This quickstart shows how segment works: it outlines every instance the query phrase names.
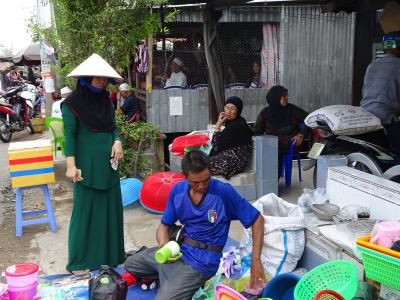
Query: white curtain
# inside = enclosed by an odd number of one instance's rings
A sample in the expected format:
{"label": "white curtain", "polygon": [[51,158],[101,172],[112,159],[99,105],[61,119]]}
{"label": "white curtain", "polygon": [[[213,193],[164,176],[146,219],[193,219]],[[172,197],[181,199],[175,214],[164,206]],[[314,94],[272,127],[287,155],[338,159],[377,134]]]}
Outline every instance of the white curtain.
{"label": "white curtain", "polygon": [[261,55],[261,75],[260,82],[262,87],[268,89],[277,84],[278,83],[279,67],[278,39],[277,30],[277,24],[273,23],[264,23],[263,26],[263,43]]}

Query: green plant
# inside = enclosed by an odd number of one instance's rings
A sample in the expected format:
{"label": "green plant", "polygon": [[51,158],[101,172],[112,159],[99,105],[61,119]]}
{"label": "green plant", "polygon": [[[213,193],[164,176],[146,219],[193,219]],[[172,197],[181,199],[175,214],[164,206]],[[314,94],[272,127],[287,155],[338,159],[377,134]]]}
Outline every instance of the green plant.
{"label": "green plant", "polygon": [[120,162],[119,169],[121,176],[143,178],[147,176],[153,170],[153,162],[148,159],[145,154],[145,149],[154,148],[157,140],[163,138],[163,134],[159,126],[155,127],[149,123],[137,122],[127,123],[125,116],[120,113],[116,113],[116,123],[119,130],[124,151],[124,159]]}

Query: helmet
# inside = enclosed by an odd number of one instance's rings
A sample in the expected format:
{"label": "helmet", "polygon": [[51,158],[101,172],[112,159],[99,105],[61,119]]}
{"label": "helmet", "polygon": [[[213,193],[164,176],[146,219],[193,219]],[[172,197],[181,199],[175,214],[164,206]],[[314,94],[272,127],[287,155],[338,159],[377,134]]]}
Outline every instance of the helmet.
{"label": "helmet", "polygon": [[400,32],[398,31],[396,32],[392,32],[387,34],[383,36],[383,42],[382,40],[383,48],[384,50],[388,50],[393,49],[400,48]]}

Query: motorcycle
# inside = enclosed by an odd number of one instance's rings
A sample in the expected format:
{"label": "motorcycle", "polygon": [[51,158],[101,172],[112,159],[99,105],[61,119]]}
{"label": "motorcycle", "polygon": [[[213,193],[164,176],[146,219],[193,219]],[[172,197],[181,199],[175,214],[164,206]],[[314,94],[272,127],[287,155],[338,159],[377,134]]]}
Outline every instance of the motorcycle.
{"label": "motorcycle", "polygon": [[[314,186],[316,186],[316,180],[317,172],[316,168],[318,155],[342,155],[347,156],[348,166],[377,176],[386,178],[396,182],[400,182],[400,166],[395,155],[384,147],[368,140],[372,136],[367,134],[351,136],[337,135],[333,134],[330,128],[325,121],[318,121],[318,126],[313,129],[313,133],[315,141],[308,155],[310,161],[308,165],[303,168],[303,170],[308,170],[314,167],[313,180]],[[384,133],[376,132],[376,136]]]}
{"label": "motorcycle", "polygon": [[14,87],[6,92],[0,100],[0,140],[5,143],[8,143],[11,139],[12,133],[24,130],[25,128],[30,134],[34,134],[33,128],[30,120],[34,115],[34,108],[33,103],[35,96],[35,94],[29,91],[23,91],[23,86],[17,86],[19,87]]}

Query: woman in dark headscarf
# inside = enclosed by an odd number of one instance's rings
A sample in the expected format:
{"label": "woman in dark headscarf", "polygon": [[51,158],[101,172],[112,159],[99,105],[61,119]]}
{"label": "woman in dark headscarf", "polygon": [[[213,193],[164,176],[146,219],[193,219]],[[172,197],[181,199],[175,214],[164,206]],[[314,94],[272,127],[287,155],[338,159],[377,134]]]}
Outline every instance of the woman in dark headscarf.
{"label": "woman in dark headscarf", "polygon": [[[245,119],[241,115],[243,104],[242,100],[239,97],[233,96],[226,99],[224,111],[219,116],[212,141],[212,149],[210,155],[210,170],[213,175],[220,175],[229,180],[234,175],[242,171],[247,165],[251,156],[252,150],[252,132],[248,126]],[[221,132],[221,126],[224,125],[225,127]]]}
{"label": "woman in dark headscarf", "polygon": [[67,270],[76,274],[98,269],[102,265],[116,266],[125,260],[123,225],[123,214],[119,174],[115,166],[123,156],[123,152],[120,139],[115,123],[113,107],[106,89],[107,84],[112,78],[123,79],[99,56],[94,54],[85,61],[67,76],[78,78],[76,89],[62,104],[61,109],[63,118],[65,135],[65,154],[67,158],[67,178],[73,181],[73,209],[70,222],[68,244],[68,259]]}
{"label": "woman in dark headscarf", "polygon": [[288,103],[288,90],[282,86],[276,85],[271,88],[266,95],[266,99],[269,106],[264,108],[258,115],[255,126],[255,134],[261,134],[274,135],[278,137],[278,169],[280,173],[283,156],[287,153],[292,142],[298,147],[302,144],[304,137],[307,132],[307,128],[302,125],[307,115],[305,111],[295,105]]}

